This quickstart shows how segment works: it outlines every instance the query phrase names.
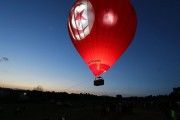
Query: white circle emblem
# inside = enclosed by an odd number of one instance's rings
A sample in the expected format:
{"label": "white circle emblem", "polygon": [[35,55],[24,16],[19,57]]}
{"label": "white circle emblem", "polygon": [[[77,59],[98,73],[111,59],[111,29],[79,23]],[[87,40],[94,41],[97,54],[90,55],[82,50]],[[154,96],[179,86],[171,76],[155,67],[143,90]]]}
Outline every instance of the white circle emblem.
{"label": "white circle emblem", "polygon": [[94,11],[91,3],[87,0],[83,0],[81,1],[76,3],[74,7],[72,8],[69,21],[68,23],[69,27],[69,29],[72,35],[75,40],[81,40],[85,38],[86,36],[90,34],[95,18]]}

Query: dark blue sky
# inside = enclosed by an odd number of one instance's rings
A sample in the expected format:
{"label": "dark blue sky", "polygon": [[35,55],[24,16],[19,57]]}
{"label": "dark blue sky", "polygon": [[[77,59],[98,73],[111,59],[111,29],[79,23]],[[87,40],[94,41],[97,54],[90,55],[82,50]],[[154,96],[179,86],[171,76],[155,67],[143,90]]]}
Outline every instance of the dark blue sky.
{"label": "dark blue sky", "polygon": [[180,0],[131,0],[136,10],[138,19],[138,25],[136,35],[133,42],[128,49],[113,67],[103,76],[105,80],[105,85],[101,87],[93,87],[93,76],[74,48],[70,40],[67,29],[67,23],[68,13],[74,1],[72,0],[0,0],[0,58],[5,57],[9,58],[9,61],[0,61],[0,85],[13,87],[26,88],[31,89],[40,84],[45,90],[49,90],[73,92],[88,92],[98,94],[106,94],[110,95],[121,94],[125,96],[133,95],[137,95],[141,96],[153,94],[153,95],[170,93],[173,87],[180,86],[180,14]]}

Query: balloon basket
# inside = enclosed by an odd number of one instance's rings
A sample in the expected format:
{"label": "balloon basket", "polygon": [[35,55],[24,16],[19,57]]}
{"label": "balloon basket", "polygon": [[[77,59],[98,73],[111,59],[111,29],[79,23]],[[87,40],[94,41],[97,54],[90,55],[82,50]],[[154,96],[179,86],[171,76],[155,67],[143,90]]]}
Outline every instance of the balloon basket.
{"label": "balloon basket", "polygon": [[101,77],[96,77],[94,81],[94,86],[100,86],[104,85],[104,79]]}

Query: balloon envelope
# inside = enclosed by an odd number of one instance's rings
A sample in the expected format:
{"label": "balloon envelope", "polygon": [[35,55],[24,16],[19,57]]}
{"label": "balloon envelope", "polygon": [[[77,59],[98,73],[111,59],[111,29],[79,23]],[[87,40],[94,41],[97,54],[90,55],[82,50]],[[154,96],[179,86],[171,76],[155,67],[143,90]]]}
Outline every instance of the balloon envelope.
{"label": "balloon envelope", "polygon": [[136,17],[135,11],[129,1],[130,0],[77,0],[71,10],[69,15],[68,24],[69,33],[72,41],[75,47],[85,62],[89,67],[95,77],[99,76],[108,70],[118,59],[122,54],[128,47],[132,40],[135,34],[137,22]]}

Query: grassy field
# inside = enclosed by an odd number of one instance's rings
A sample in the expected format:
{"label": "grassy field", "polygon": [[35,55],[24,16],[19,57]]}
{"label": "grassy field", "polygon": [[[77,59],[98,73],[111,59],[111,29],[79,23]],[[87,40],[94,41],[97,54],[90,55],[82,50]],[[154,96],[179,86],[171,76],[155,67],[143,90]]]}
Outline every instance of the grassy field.
{"label": "grassy field", "polygon": [[79,105],[81,104],[75,105],[69,105],[53,104],[48,103],[46,104],[28,103],[24,104],[20,103],[18,104],[0,104],[0,120],[63,120],[62,117],[67,118],[64,120],[164,120],[163,118],[163,114],[157,109],[156,108],[147,110],[144,109],[139,107],[134,107],[132,113],[114,112],[115,111],[105,112],[103,107],[96,105]]}

